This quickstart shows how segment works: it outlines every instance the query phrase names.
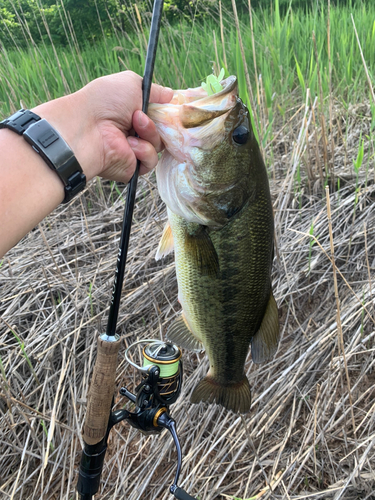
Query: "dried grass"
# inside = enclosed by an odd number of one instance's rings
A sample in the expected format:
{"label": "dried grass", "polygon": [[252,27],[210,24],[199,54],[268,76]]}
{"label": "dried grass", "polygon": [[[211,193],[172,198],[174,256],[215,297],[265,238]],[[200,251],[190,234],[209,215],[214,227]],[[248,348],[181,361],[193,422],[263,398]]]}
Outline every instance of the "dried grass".
{"label": "dried grass", "polygon": [[[185,381],[182,396],[172,408],[183,449],[182,487],[202,500],[258,497],[264,499],[374,499],[375,482],[375,391],[374,387],[375,311],[372,295],[375,261],[374,217],[373,213],[375,164],[371,151],[365,151],[363,172],[360,176],[357,203],[352,160],[356,158],[360,134],[369,130],[366,110],[354,108],[345,113],[336,103],[333,132],[335,177],[341,179],[340,190],[330,195],[339,310],[351,395],[340,348],[326,201],[319,179],[323,159],[319,125],[308,100],[306,109],[291,109],[288,126],[275,128],[275,140],[266,147],[267,158],[273,158],[271,188],[274,198],[277,244],[273,281],[274,295],[280,307],[282,338],[278,354],[272,362],[255,367],[249,356],[246,367],[254,397],[250,413],[243,418],[216,406],[190,405],[189,393],[208,368],[207,359],[201,354],[184,353]],[[71,205],[59,208],[7,254],[0,268],[1,300],[0,340],[1,358],[0,498],[8,499],[74,499],[82,443],[81,436],[88,385],[95,355],[95,336],[105,330],[124,202],[107,182],[96,181]],[[154,255],[166,215],[152,176],[140,182],[118,327],[126,346],[140,338],[159,337],[179,309],[173,258],[156,264]],[[174,477],[176,455],[169,435],[143,436],[123,422],[112,431],[102,478],[101,499],[120,498],[131,500],[171,498],[167,490]],[[117,383],[132,388],[138,377],[120,357]],[[296,169],[300,167],[301,183],[296,183]]]}

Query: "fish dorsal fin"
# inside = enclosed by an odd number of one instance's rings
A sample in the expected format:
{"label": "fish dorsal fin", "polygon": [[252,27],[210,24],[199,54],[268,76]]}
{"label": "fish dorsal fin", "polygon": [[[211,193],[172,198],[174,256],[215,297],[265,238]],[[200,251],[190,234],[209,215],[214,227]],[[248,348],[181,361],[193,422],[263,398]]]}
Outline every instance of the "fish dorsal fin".
{"label": "fish dorsal fin", "polygon": [[203,344],[197,336],[193,334],[188,326],[183,314],[174,321],[167,331],[167,339],[175,343],[179,346],[193,351],[200,351],[204,350]]}
{"label": "fish dorsal fin", "polygon": [[198,107],[191,104],[183,104],[180,108],[179,115],[181,123],[184,128],[191,128],[200,126],[228,112],[228,109],[221,109],[211,110]]}
{"label": "fish dorsal fin", "polygon": [[160,242],[155,256],[155,260],[159,260],[169,254],[174,250],[174,243],[173,236],[170,224],[168,221],[164,228]]}
{"label": "fish dorsal fin", "polygon": [[185,250],[193,261],[195,265],[202,275],[217,277],[219,273],[219,261],[217,253],[211,239],[204,226],[193,224],[190,225],[198,227],[194,231],[187,234],[185,241]]}
{"label": "fish dorsal fin", "polygon": [[276,302],[272,294],[271,293],[261,325],[258,331],[251,341],[251,355],[254,363],[261,363],[271,359],[275,354],[277,350],[279,339],[279,329],[278,310]]}

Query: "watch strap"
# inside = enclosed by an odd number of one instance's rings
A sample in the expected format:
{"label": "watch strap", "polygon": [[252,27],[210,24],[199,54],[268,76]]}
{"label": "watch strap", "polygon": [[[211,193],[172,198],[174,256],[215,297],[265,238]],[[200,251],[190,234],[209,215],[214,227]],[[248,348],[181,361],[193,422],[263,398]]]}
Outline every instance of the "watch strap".
{"label": "watch strap", "polygon": [[44,119],[30,125],[23,134],[24,138],[43,159],[51,169],[55,170],[64,185],[65,193],[64,203],[68,202],[86,186],[86,178],[77,160],[69,146],[53,127]]}
{"label": "watch strap", "polygon": [[0,123],[0,128],[7,128],[15,132],[21,136],[29,126],[42,119],[37,115],[29,110],[20,109],[20,110],[1,122]]}
{"label": "watch strap", "polygon": [[65,195],[63,203],[67,203],[86,186],[86,177],[73,152],[65,141],[60,135],[48,122],[29,110],[22,109],[0,123],[0,128],[7,128],[22,136],[43,159],[51,169],[55,171],[64,185]]}

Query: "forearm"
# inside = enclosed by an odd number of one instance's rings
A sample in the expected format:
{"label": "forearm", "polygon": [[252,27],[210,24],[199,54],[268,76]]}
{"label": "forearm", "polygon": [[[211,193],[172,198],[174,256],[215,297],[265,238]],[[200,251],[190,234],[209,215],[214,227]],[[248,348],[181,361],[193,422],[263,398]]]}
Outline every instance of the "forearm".
{"label": "forearm", "polygon": [[[25,235],[61,203],[64,198],[64,186],[57,173],[51,170],[45,162],[21,136],[7,129],[0,129],[0,221],[0,258]],[[93,177],[90,168],[90,156],[84,143],[83,139],[88,133],[82,119],[75,116],[76,110],[80,108],[77,101],[83,98],[78,93],[43,104],[33,109],[35,113],[44,118],[55,128],[70,146],[78,160],[89,181]]]}
{"label": "forearm", "polygon": [[22,137],[9,130],[0,130],[0,148],[2,159],[0,176],[1,180],[0,187],[0,258],[28,232],[60,203],[64,196],[63,185],[57,176],[38,155]]}
{"label": "forearm", "polygon": [[[127,71],[100,78],[91,82],[76,93],[48,102],[36,107],[32,111],[49,122],[69,145],[80,165],[88,181],[98,175],[111,180],[127,183],[134,173],[138,158],[140,162],[140,174],[145,173],[156,166],[158,158],[157,153],[161,151],[163,144],[153,122],[142,111],[142,78],[131,71]],[[58,176],[20,135],[6,129],[0,129],[0,258],[15,244],[64,200],[64,185]],[[172,90],[154,84],[151,89],[150,100],[157,103],[168,103],[173,95]],[[134,132],[138,133],[138,138],[129,138]]]}

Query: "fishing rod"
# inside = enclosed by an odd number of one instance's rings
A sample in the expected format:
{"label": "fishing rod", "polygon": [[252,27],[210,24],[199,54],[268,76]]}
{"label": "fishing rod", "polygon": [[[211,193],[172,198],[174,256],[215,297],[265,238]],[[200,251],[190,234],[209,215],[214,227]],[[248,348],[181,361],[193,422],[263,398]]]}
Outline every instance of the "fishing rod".
{"label": "fishing rod", "polygon": [[[159,433],[165,428],[170,432],[177,450],[177,470],[170,491],[178,500],[197,500],[177,485],[182,465],[182,454],[176,430],[176,424],[169,414],[169,406],[176,402],[182,388],[183,368],[180,348],[173,344],[153,339],[135,342],[125,352],[126,361],[142,373],[142,380],[133,393],[125,387],[120,389],[120,393],[135,405],[135,410],[131,412],[125,409],[113,411],[116,372],[121,339],[116,330],[123,281],[127,256],[140,164],[137,159],[136,170],[129,184],[128,189],[110,307],[106,332],[98,336],[97,345],[97,355],[87,399],[87,408],[83,431],[84,448],[82,452],[77,489],[82,500],[90,500],[99,490],[101,473],[103,468],[109,433],[114,425],[124,420],[128,421],[130,425],[148,434]],[[142,112],[147,113],[160,28],[163,5],[163,0],[155,0],[153,10],[142,88]],[[128,357],[128,351],[141,342],[145,344],[142,351],[143,357],[143,367],[134,363]]]}

